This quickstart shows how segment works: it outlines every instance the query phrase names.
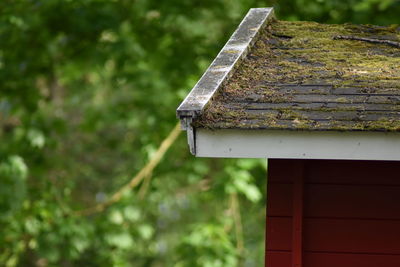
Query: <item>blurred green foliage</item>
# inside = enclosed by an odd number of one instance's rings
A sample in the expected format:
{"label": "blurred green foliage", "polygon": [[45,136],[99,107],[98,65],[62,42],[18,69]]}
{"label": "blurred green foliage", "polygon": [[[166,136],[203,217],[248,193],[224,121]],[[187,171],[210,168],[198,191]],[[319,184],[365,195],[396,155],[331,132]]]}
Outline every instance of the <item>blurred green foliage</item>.
{"label": "blurred green foliage", "polygon": [[[151,157],[159,144],[176,123],[175,109],[225,42],[250,7],[275,6],[279,19],[314,20],[333,23],[353,22],[360,23],[397,24],[400,7],[398,0],[290,0],[274,1],[244,0],[172,0],[166,1],[130,0],[1,0],[0,8],[0,263],[4,266],[262,266],[264,250],[265,164],[263,160],[223,160],[195,159],[189,154],[184,136],[175,144],[154,172],[147,194],[142,198],[136,189],[124,195],[122,200],[99,214],[80,216],[75,211],[103,202],[130,179]],[[232,207],[230,199],[234,194],[239,196],[244,240],[244,251],[237,248],[238,239],[234,216],[239,210]]]}

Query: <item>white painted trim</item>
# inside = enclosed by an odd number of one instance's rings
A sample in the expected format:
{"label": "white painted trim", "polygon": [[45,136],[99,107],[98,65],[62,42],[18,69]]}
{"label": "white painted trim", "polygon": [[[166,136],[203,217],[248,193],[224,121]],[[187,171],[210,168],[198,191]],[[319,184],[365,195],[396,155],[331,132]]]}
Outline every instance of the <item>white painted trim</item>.
{"label": "white painted trim", "polygon": [[201,157],[244,158],[281,158],[304,159],[335,159],[358,160],[400,160],[400,133],[372,132],[345,132],[323,131],[292,131],[270,130],[239,130],[235,129],[215,130],[211,130],[198,128],[196,131],[196,156]]}

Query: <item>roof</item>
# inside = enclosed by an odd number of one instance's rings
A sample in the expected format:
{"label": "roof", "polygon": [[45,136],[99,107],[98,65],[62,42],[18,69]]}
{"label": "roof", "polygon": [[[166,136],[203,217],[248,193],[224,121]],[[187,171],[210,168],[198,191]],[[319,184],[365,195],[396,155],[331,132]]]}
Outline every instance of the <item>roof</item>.
{"label": "roof", "polygon": [[[313,22],[292,22],[273,20],[262,32],[257,42],[232,76],[211,100],[202,114],[194,122],[197,127],[220,128],[314,130],[400,131],[400,32],[387,27],[367,25],[354,25],[350,24],[334,25],[321,24]],[[387,40],[398,42],[399,47],[392,46],[388,43],[372,43],[357,39],[360,37],[375,40]]]}
{"label": "roof", "polygon": [[191,123],[187,122],[198,117],[204,110],[205,106],[209,104],[211,99],[220,88],[226,82],[254,44],[262,30],[273,17],[273,8],[252,8],[248,13],[239,26],[200,79],[196,84],[177,110],[177,115],[182,121],[182,125],[184,129],[189,128]]}
{"label": "roof", "polygon": [[[209,151],[200,155],[213,155],[215,147],[228,140],[218,156],[226,156],[236,142],[251,138],[258,153],[248,152],[259,157],[265,148],[258,149],[256,144],[268,137],[268,142],[282,136],[282,131],[294,133],[283,136],[292,142],[294,136],[304,138],[312,145],[312,140],[295,132],[324,133],[371,133],[378,132],[397,134],[390,137],[392,144],[384,146],[400,148],[399,136],[400,126],[400,28],[393,27],[345,24],[339,25],[320,24],[313,22],[298,22],[280,21],[274,18],[273,10],[268,8],[250,10],[231,38],[177,110],[177,115],[181,119],[183,128],[188,130],[189,143],[192,153],[198,155],[197,150],[200,143]],[[355,134],[342,134],[339,138],[348,137],[348,144],[360,145],[359,139],[366,136]],[[400,158],[398,150],[393,150],[391,155],[384,158]],[[377,145],[383,135],[371,135]],[[373,158],[360,154],[348,156],[352,158]],[[287,148],[290,153],[284,157],[290,157],[293,145]],[[306,153],[296,151],[297,155],[306,157]],[[368,145],[362,151],[367,151],[372,147]],[[358,147],[350,147],[348,154]],[[270,130],[279,130],[271,135]],[[232,153],[241,157],[243,153]],[[334,158],[348,158],[342,155]],[[304,145],[297,148],[304,150]]]}

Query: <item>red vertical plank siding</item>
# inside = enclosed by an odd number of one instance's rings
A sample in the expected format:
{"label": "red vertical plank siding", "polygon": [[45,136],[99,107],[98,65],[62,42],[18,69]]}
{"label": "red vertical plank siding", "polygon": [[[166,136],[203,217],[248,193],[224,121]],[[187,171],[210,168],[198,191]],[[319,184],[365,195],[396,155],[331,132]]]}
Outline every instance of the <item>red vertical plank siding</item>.
{"label": "red vertical plank siding", "polygon": [[296,161],[294,165],[296,172],[294,179],[293,190],[293,209],[292,232],[292,267],[302,267],[303,245],[303,203],[304,181],[304,166],[303,161]]}
{"label": "red vertical plank siding", "polygon": [[292,182],[294,177],[295,171],[283,161],[269,160],[268,166],[273,166],[268,168],[267,205],[267,210],[266,249],[266,254],[265,265],[271,267],[292,267],[292,228],[293,186]]}
{"label": "red vertical plank siding", "polygon": [[400,267],[400,162],[376,161],[297,160],[281,160],[275,159],[268,162],[267,220],[266,239],[266,267],[273,267],[375,267]]}

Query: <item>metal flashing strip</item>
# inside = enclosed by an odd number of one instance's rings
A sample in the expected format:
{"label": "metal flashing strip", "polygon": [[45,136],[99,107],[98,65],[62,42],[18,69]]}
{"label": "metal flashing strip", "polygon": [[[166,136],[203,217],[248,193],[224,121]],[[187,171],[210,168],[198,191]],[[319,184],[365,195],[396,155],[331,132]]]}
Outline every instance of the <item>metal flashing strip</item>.
{"label": "metal flashing strip", "polygon": [[[201,114],[206,105],[217,91],[232,74],[238,64],[247,54],[250,48],[254,45],[261,30],[274,15],[273,8],[251,8],[229,40],[191,91],[177,109],[177,116],[181,121],[182,129],[188,131],[188,139],[191,135],[194,138],[194,132],[191,126],[192,120]],[[195,155],[195,147],[193,146],[190,151]],[[194,140],[188,142],[194,144]]]}
{"label": "metal flashing strip", "polygon": [[265,25],[268,20],[273,17],[273,8],[252,8],[247,14],[236,30],[206,71],[181,104],[177,110],[177,115],[179,118],[186,117],[194,117],[200,114],[200,113],[207,103],[224,82],[232,73],[239,61],[245,57],[248,51],[255,42],[260,31]]}

